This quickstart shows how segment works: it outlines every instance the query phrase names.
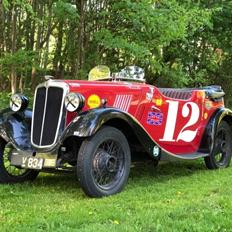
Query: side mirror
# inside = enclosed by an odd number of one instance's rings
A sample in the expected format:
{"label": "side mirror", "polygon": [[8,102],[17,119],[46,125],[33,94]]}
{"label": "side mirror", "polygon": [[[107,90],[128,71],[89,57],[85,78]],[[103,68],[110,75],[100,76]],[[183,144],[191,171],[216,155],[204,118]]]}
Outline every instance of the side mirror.
{"label": "side mirror", "polygon": [[144,69],[141,68],[137,66],[128,66],[126,67],[120,71],[119,76],[120,78],[130,80],[134,80],[138,81],[145,82],[145,74]]}
{"label": "side mirror", "polygon": [[89,82],[90,81],[103,80],[111,79],[110,72],[110,68],[107,66],[101,65],[99,65],[90,70],[88,77]]}

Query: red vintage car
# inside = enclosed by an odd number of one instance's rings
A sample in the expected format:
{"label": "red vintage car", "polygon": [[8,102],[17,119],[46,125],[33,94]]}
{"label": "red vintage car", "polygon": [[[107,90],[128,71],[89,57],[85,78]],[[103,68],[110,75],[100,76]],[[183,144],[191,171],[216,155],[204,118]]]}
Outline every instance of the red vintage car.
{"label": "red vintage car", "polygon": [[206,166],[210,169],[223,168],[229,166],[232,152],[232,134],[231,130],[232,122],[232,112],[224,107],[224,93],[220,86],[210,86],[201,88],[179,89],[159,88],[145,83],[143,69],[135,66],[127,67],[118,73],[112,74],[106,66],[97,66],[89,72],[89,81],[77,80],[54,80],[47,76],[45,82],[37,86],[34,99],[33,109],[28,109],[28,99],[24,96],[17,94],[13,95],[10,100],[10,108],[2,110],[0,114],[0,182],[7,183],[20,182],[35,179],[40,171],[75,170],[80,181],[81,186],[86,194],[92,197],[106,196],[120,192],[126,184],[129,175],[131,162],[136,152],[143,156],[150,156],[157,164],[164,154],[183,159],[194,159],[204,157]]}

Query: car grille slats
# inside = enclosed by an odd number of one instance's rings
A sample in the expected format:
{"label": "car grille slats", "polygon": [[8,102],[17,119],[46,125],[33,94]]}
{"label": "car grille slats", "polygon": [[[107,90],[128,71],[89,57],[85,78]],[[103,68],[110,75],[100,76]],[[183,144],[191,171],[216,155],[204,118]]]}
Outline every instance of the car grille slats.
{"label": "car grille slats", "polygon": [[33,132],[33,140],[34,144],[40,145],[40,139],[41,131],[43,120],[43,115],[45,103],[46,92],[46,88],[44,87],[42,87],[37,90],[37,92],[35,102],[34,111],[34,115]]}
{"label": "car grille slats", "polygon": [[61,125],[62,125],[61,120],[63,113],[63,92],[64,92],[63,88],[48,86],[50,87],[41,87],[37,89],[35,98],[32,127],[32,144],[38,147],[48,147],[54,144],[57,138],[57,134],[60,129]]}

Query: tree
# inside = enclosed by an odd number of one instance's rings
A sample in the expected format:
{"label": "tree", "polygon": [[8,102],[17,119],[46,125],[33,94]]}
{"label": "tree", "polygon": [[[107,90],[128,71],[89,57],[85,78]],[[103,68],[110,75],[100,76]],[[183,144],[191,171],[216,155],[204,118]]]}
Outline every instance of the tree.
{"label": "tree", "polygon": [[[58,78],[76,78],[85,79],[89,70],[94,66],[100,64],[107,64],[113,71],[117,71],[127,65],[135,64],[145,68],[147,79],[150,83],[168,87],[198,86],[212,84],[222,85],[229,93],[231,88],[230,84],[230,69],[232,61],[231,39],[232,4],[229,0],[223,1],[156,0],[123,0],[117,1],[106,0],[0,0],[0,77],[1,89],[9,89],[13,92],[27,88],[34,88],[46,72]],[[228,103],[232,96],[228,95]]]}

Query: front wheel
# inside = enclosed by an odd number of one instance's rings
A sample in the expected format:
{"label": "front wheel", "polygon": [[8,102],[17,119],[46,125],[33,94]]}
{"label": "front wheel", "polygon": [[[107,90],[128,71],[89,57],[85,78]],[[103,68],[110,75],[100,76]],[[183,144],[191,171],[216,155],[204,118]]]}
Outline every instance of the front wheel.
{"label": "front wheel", "polygon": [[214,141],[214,145],[213,149],[211,153],[208,157],[205,157],[205,162],[206,166],[209,170],[210,169],[227,168],[230,164],[232,152],[232,133],[230,125],[226,122],[225,121],[221,121],[217,128],[216,135]]}
{"label": "front wheel", "polygon": [[131,161],[130,148],[126,138],[123,133],[119,130],[112,127],[106,126],[101,129],[93,136],[83,141],[78,154],[77,167],[77,174],[80,180],[81,186],[86,194],[91,197],[100,197],[115,194],[121,191],[125,185],[128,179],[130,168]]}
{"label": "front wheel", "polygon": [[13,147],[10,143],[6,143],[4,140],[0,139],[0,183],[17,183],[26,181],[30,181],[35,179],[39,173],[38,171],[25,169],[20,168],[13,166],[10,165],[10,157],[12,153],[13,149]]}

